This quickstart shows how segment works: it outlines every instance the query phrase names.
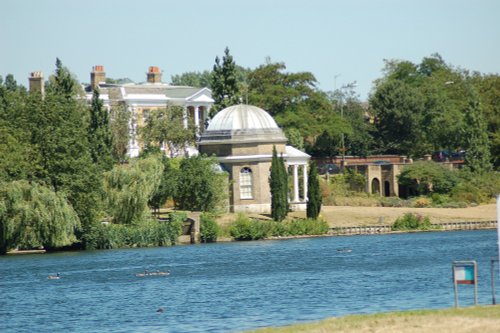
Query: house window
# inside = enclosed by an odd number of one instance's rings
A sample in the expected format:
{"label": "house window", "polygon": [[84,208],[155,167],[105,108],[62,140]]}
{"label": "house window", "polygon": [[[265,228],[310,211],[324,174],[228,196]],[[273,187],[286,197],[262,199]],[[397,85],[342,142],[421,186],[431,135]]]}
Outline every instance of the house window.
{"label": "house window", "polygon": [[244,167],[246,168],[241,169],[240,174],[240,199],[251,199],[253,198],[252,191],[252,172],[250,168]]}

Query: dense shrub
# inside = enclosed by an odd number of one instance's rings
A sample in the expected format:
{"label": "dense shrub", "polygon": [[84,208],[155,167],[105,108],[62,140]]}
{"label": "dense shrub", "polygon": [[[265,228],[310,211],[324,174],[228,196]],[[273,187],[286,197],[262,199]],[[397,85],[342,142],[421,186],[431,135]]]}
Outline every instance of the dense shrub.
{"label": "dense shrub", "polygon": [[431,201],[429,198],[425,197],[418,197],[413,200],[413,202],[412,206],[418,208],[423,208],[431,206]]}
{"label": "dense shrub", "polygon": [[451,190],[450,195],[454,201],[459,202],[473,203],[477,204],[490,202],[500,191],[500,174],[497,172],[488,172],[477,174],[472,173],[466,170],[462,170],[459,174],[460,180],[458,184]]}
{"label": "dense shrub", "polygon": [[205,243],[213,242],[217,242],[217,237],[219,233],[219,227],[213,215],[204,213],[206,214],[201,214],[201,218],[200,231],[201,241]]}
{"label": "dense shrub", "polygon": [[254,240],[261,239],[273,236],[275,237],[282,236],[280,237],[302,235],[319,235],[326,234],[330,228],[325,220],[297,219],[282,222],[253,220],[242,214],[240,214],[230,229],[230,235],[236,240]]}
{"label": "dense shrub", "polygon": [[182,231],[182,224],[186,216],[180,213],[172,213],[168,221],[147,220],[139,224],[126,225],[109,223],[110,224],[99,224],[94,227],[92,232],[93,236],[92,247],[96,249],[108,249],[132,247],[167,246],[175,245]]}
{"label": "dense shrub", "polygon": [[411,213],[407,213],[402,217],[397,219],[392,226],[392,230],[406,231],[409,230],[427,230],[435,228],[432,226],[428,217],[424,217],[420,215]]}
{"label": "dense shrub", "polygon": [[430,197],[433,206],[441,207],[444,205],[448,204],[451,200],[449,196],[450,195],[443,194],[433,193]]}
{"label": "dense shrub", "polygon": [[405,166],[398,178],[398,184],[411,188],[416,193],[420,195],[425,195],[431,193],[447,193],[454,187],[458,180],[457,171],[451,170],[440,164],[432,161],[419,161],[412,164]]}
{"label": "dense shrub", "polygon": [[410,205],[408,201],[400,198],[398,197],[380,197],[380,205],[383,207],[409,207],[409,205]]}
{"label": "dense shrub", "polygon": [[243,214],[239,214],[237,218],[233,224],[230,229],[230,235],[236,240],[253,240],[262,239],[272,234],[272,222],[255,220],[251,219]]}
{"label": "dense shrub", "polygon": [[346,168],[344,172],[344,178],[346,183],[351,191],[358,192],[363,192],[365,188],[366,184],[366,179],[364,175],[360,173],[359,173],[355,170],[348,168]]}
{"label": "dense shrub", "polygon": [[285,231],[290,235],[319,235],[326,234],[329,229],[328,223],[324,220],[302,219],[293,219],[295,220],[285,222]]}

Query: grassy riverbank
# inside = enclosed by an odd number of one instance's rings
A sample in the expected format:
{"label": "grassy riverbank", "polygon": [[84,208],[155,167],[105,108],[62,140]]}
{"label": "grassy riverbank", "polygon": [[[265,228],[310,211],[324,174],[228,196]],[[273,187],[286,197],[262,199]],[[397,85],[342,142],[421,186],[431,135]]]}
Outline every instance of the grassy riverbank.
{"label": "grassy riverbank", "polygon": [[[496,204],[488,204],[474,207],[460,208],[420,208],[398,207],[378,207],[356,206],[323,206],[319,217],[328,222],[330,227],[351,227],[381,225],[392,225],[396,219],[408,213],[418,214],[424,217],[429,217],[431,223],[457,222],[474,221],[489,221],[496,220]],[[237,214],[229,213],[218,218],[217,221],[221,226],[227,225],[236,219]],[[291,218],[305,218],[305,212],[292,212],[287,215]],[[250,217],[261,219],[270,219],[269,215],[249,214]]]}
{"label": "grassy riverbank", "polygon": [[433,310],[422,310],[402,312],[384,313],[369,315],[356,315],[334,318],[330,318],[322,321],[275,328],[268,328],[251,331],[258,333],[286,333],[299,332],[322,333],[331,332],[354,333],[371,333],[375,332],[394,333],[417,333],[426,332],[453,333],[470,333],[474,332],[483,333],[494,333],[500,331],[500,306],[482,306],[480,307],[474,307],[455,309]]}

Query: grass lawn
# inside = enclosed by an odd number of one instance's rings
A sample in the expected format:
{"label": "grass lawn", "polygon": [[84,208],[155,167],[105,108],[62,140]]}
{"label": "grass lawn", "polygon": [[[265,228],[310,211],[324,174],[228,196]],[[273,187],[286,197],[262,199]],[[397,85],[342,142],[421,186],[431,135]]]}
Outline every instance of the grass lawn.
{"label": "grass lawn", "polygon": [[485,306],[454,309],[434,310],[422,310],[402,312],[384,313],[369,315],[354,315],[327,319],[322,321],[275,328],[268,328],[256,330],[251,332],[266,333],[314,332],[321,333],[332,332],[355,333],[412,333],[421,332],[444,333],[470,333],[474,332],[483,333],[495,333],[500,332],[500,306]]}
{"label": "grass lawn", "polygon": [[[375,225],[392,225],[397,218],[401,217],[406,213],[414,213],[419,214],[430,219],[431,223],[450,222],[481,221],[487,221],[496,220],[496,204],[488,204],[474,207],[460,208],[412,208],[378,207],[346,206],[322,206],[320,217],[327,221],[330,227],[374,226]],[[227,213],[216,219],[220,226],[224,226],[229,224],[236,219],[237,214],[231,213]],[[288,218],[298,217],[305,218],[305,212],[292,212],[288,214]],[[269,214],[265,215],[257,214],[247,214],[249,217],[260,219],[270,219]]]}

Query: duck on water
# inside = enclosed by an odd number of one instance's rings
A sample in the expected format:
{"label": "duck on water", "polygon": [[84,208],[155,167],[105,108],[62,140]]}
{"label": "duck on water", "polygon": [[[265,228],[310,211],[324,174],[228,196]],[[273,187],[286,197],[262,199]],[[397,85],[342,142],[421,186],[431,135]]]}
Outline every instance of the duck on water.
{"label": "duck on water", "polygon": [[140,277],[155,276],[166,276],[170,275],[170,271],[160,271],[158,270],[154,272],[150,272],[147,270],[145,270],[144,273],[139,273],[135,274],[136,277]]}

